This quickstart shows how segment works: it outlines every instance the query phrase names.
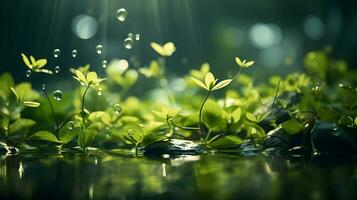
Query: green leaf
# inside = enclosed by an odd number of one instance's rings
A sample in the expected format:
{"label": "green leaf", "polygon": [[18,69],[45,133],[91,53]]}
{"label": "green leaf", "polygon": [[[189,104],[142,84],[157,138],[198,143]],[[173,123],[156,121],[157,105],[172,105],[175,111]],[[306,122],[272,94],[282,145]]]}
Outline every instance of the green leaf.
{"label": "green leaf", "polygon": [[1,98],[6,99],[10,94],[10,88],[14,86],[14,81],[10,73],[5,73],[0,76],[0,97],[3,97]]}
{"label": "green leaf", "polygon": [[192,81],[193,81],[199,86],[203,88],[208,91],[209,91],[209,88],[207,87],[206,86],[204,83],[197,79],[193,77],[190,77]]}
{"label": "green leaf", "polygon": [[10,125],[10,132],[11,130],[10,134],[19,132],[22,131],[20,132],[24,132],[26,131],[32,127],[36,124],[36,122],[30,119],[19,119],[17,120]]}
{"label": "green leaf", "polygon": [[205,84],[209,91],[210,90],[211,90],[215,84],[215,79],[214,75],[210,72],[208,72],[205,77]]}
{"label": "green leaf", "polygon": [[240,120],[241,116],[241,108],[238,108],[234,110],[231,114],[232,118],[234,123],[236,123]]}
{"label": "green leaf", "polygon": [[46,131],[41,131],[37,132],[31,135],[29,138],[35,140],[40,140],[52,142],[57,143],[62,143],[62,142],[58,140],[56,136],[50,132]]}
{"label": "green leaf", "polygon": [[30,61],[26,55],[22,53],[21,54],[23,61],[28,68],[32,69],[33,66],[32,65]]}
{"label": "green leaf", "polygon": [[21,103],[23,106],[30,107],[39,107],[40,105],[40,103],[38,102],[28,101],[24,101]]}
{"label": "green leaf", "polygon": [[357,116],[354,120],[354,123],[356,127],[357,125]]}
{"label": "green leaf", "polygon": [[81,131],[81,126],[79,125],[75,125],[72,129],[68,128],[67,123],[66,125],[62,127],[59,131],[59,137],[61,141],[65,144],[68,143],[74,139]]}
{"label": "green leaf", "polygon": [[229,135],[215,140],[213,142],[209,143],[209,147],[210,146],[216,149],[229,149],[234,148],[240,145],[243,141],[240,137],[233,135]]}
{"label": "green leaf", "polygon": [[253,114],[249,112],[246,113],[246,118],[250,121],[258,123],[259,121],[254,114]]}
{"label": "green leaf", "polygon": [[232,80],[230,79],[226,79],[228,80],[224,80],[215,85],[212,89],[212,91],[220,89],[225,87],[230,84]]}
{"label": "green leaf", "polygon": [[204,124],[210,129],[216,128],[217,126],[221,126],[225,125],[224,122],[225,121],[223,117],[224,111],[223,113],[223,108],[220,107],[216,102],[212,100],[208,100],[205,105],[204,108],[203,112],[203,116],[202,116]]}
{"label": "green leaf", "polygon": [[298,133],[304,129],[305,128],[303,124],[294,119],[289,119],[291,120],[286,121],[281,124],[282,128],[290,134],[293,134],[291,135]]}

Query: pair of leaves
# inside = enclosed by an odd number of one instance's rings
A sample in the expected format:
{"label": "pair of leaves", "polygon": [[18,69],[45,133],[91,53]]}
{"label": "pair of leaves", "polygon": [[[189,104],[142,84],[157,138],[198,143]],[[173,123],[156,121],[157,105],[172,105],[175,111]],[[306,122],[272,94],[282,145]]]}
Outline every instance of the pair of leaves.
{"label": "pair of leaves", "polygon": [[246,113],[246,117],[249,121],[253,122],[258,123],[262,121],[266,118],[271,114],[271,112],[259,113],[255,115],[255,114],[248,112]]}
{"label": "pair of leaves", "polygon": [[89,86],[87,85],[92,85],[96,86],[105,79],[99,79],[96,72],[89,72],[85,75],[84,73],[79,70],[75,70],[74,73],[75,76],[73,76],[74,79],[78,81],[83,85]]}
{"label": "pair of leaves", "polygon": [[38,72],[50,74],[54,74],[53,73],[52,71],[47,69],[43,69],[43,68],[47,63],[47,59],[42,58],[42,59],[37,60],[32,56],[30,56],[30,60],[25,54],[21,53],[21,54],[23,61],[28,68],[32,71],[34,72]]}
{"label": "pair of leaves", "polygon": [[167,42],[167,43],[163,45],[159,45],[158,43],[152,42],[151,42],[150,46],[159,54],[162,56],[167,57],[172,55],[176,50],[176,48],[173,42]]}
{"label": "pair of leaves", "polygon": [[150,66],[147,68],[141,68],[139,69],[139,73],[143,74],[146,78],[158,78],[162,76],[164,72],[163,71],[163,67],[162,69],[157,61],[151,61]]}
{"label": "pair of leaves", "polygon": [[153,113],[159,117],[163,119],[166,119],[168,117],[173,117],[177,115],[179,113],[180,109],[174,108],[169,107],[165,105],[162,105],[157,109],[152,110]]}
{"label": "pair of leaves", "polygon": [[242,60],[238,57],[235,57],[235,60],[238,65],[242,68],[247,68],[253,65],[254,63],[254,61],[249,61],[247,62],[246,60],[240,61]]}
{"label": "pair of leaves", "polygon": [[199,80],[194,77],[191,77],[191,80],[195,82],[197,85],[201,87],[207,91],[213,91],[224,88],[225,87],[231,83],[232,79],[227,79],[220,82],[216,84],[216,83],[218,79],[215,79],[214,75],[210,72],[209,72],[205,75],[205,79],[204,82]]}
{"label": "pair of leaves", "polygon": [[[11,87],[11,90],[15,97],[18,104],[22,106],[31,107],[39,107],[41,103],[37,102],[31,101],[32,99],[37,98],[37,93],[32,92],[31,85],[27,84],[21,84],[15,87],[16,88]],[[20,92],[20,94],[17,93]],[[25,94],[27,93],[28,95]]]}

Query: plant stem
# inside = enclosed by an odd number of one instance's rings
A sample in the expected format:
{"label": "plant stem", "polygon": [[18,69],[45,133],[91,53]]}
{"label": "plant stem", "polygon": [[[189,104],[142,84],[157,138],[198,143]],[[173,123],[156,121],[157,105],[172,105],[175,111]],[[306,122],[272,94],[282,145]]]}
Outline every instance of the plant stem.
{"label": "plant stem", "polygon": [[231,79],[233,80],[237,77],[238,77],[242,70],[242,68],[239,68],[239,70],[237,74],[235,74],[235,76]]}
{"label": "plant stem", "polygon": [[280,88],[281,80],[281,78],[278,83],[278,84],[275,96],[273,102],[272,106],[275,107],[276,100],[277,100]]}
{"label": "plant stem", "polygon": [[200,108],[199,115],[199,124],[201,137],[203,137],[204,133],[203,135],[203,129],[202,118],[202,114],[204,106],[209,97],[210,93],[210,91],[208,91],[206,97],[202,103]]}
{"label": "plant stem", "polygon": [[82,99],[82,106],[81,111],[84,112],[85,106],[85,97],[87,93],[89,88],[90,88],[90,84],[88,84],[83,94]]}
{"label": "plant stem", "polygon": [[58,121],[56,119],[56,114],[53,106],[51,102],[47,92],[45,88],[43,91],[50,106],[52,112],[53,120],[55,121],[56,125],[56,134],[57,138],[58,136],[59,126],[60,128]]}
{"label": "plant stem", "polygon": [[175,124],[171,118],[170,120],[171,124],[175,127],[185,130],[200,130],[200,128],[192,127],[186,127],[178,125],[176,123]]}

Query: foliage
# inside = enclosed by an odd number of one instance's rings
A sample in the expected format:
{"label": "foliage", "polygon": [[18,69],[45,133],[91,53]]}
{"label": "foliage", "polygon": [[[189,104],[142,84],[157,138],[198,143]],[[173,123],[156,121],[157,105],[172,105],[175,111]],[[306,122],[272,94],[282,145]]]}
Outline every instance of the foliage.
{"label": "foliage", "polygon": [[[99,78],[97,72],[91,71],[89,65],[70,69],[74,79],[80,83],[71,91],[64,91],[65,98],[60,102],[52,102],[47,93],[47,88],[43,89],[44,96],[32,89],[31,83],[25,82],[15,84],[11,74],[5,73],[0,76],[0,141],[15,147],[40,144],[80,149],[85,153],[89,146],[101,148],[134,148],[136,156],[146,147],[159,142],[165,142],[171,139],[183,139],[192,140],[202,144],[205,148],[222,150],[237,149],[246,139],[258,145],[267,137],[268,132],[277,129],[284,130],[285,137],[293,137],[300,134],[306,134],[317,120],[330,122],[355,131],[357,127],[357,105],[356,72],[351,71],[346,77],[347,66],[344,61],[331,59],[327,50],[309,52],[304,59],[306,73],[291,73],[284,77],[274,76],[269,79],[269,83],[258,83],[248,74],[241,74],[242,70],[252,66],[255,61],[247,61],[236,57],[235,62],[239,68],[234,77],[219,81],[212,72],[209,64],[205,63],[198,69],[192,69],[184,78],[183,91],[177,92],[171,89],[170,80],[165,73],[165,61],[177,50],[172,41],[162,45],[151,43],[151,47],[162,57],[150,62],[148,67],[130,68],[126,61],[113,60],[104,71],[106,78]],[[47,62],[46,58],[37,60],[32,56],[21,55],[26,67],[32,71],[52,74],[49,70],[43,69]],[[138,84],[146,84],[145,80],[159,83],[159,87],[148,88],[139,98],[128,91]],[[165,103],[155,101],[153,97],[159,98],[164,94],[171,100]],[[222,97],[212,94],[218,90],[224,91]],[[202,96],[196,85],[204,90],[206,95]],[[285,117],[281,117],[278,113],[285,113]],[[330,69],[336,73],[332,77]],[[53,120],[46,120],[49,116]]]}

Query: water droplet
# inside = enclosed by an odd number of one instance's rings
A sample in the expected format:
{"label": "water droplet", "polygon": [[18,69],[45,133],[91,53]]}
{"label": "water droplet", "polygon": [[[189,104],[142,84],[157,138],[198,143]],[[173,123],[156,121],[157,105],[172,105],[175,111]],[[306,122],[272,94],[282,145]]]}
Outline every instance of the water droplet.
{"label": "water droplet", "polygon": [[73,121],[69,121],[67,124],[67,128],[70,130],[72,130],[74,128],[75,124]]}
{"label": "water droplet", "polygon": [[116,114],[120,114],[122,112],[122,108],[120,104],[116,104],[112,107],[114,107],[114,110]]}
{"label": "water droplet", "polygon": [[131,32],[129,32],[128,35],[129,38],[134,39],[134,34]]}
{"label": "water droplet", "polygon": [[121,22],[125,21],[127,17],[128,13],[125,8],[121,8],[117,10],[117,19]]}
{"label": "water droplet", "polygon": [[135,33],[135,40],[138,41],[139,41],[141,36],[138,32],[136,35]]}
{"label": "water droplet", "polygon": [[107,60],[103,60],[102,63],[102,67],[105,68],[107,67]]}
{"label": "water droplet", "polygon": [[55,49],[53,52],[53,56],[56,58],[58,58],[59,57],[61,53],[60,49]]}
{"label": "water droplet", "polygon": [[55,68],[55,73],[59,73],[60,72],[60,68],[61,67],[57,66]]}
{"label": "water droplet", "polygon": [[57,90],[53,92],[53,96],[55,100],[60,101],[62,100],[63,96],[63,95],[62,91],[58,90]]}
{"label": "water droplet", "polygon": [[162,154],[162,157],[166,159],[170,158],[170,155],[168,154]]}
{"label": "water droplet", "polygon": [[99,44],[99,45],[96,46],[96,50],[97,54],[102,54],[102,52],[103,46]]}
{"label": "water droplet", "polygon": [[46,85],[44,84],[42,84],[42,89],[43,91],[46,90]]}
{"label": "water droplet", "polygon": [[77,57],[77,50],[72,50],[72,56],[73,58]]}
{"label": "water droplet", "polygon": [[31,70],[27,70],[26,73],[26,77],[30,77],[31,73],[32,73]]}
{"label": "water droplet", "polygon": [[124,42],[124,47],[127,49],[132,49],[133,48],[133,44],[134,42],[132,38],[129,37],[125,39]]}
{"label": "water droplet", "polygon": [[111,131],[109,127],[106,127],[105,129],[105,133],[107,137],[111,136]]}
{"label": "water droplet", "polygon": [[132,129],[128,129],[128,131],[127,131],[129,135],[129,136],[133,136],[134,134],[134,130]]}
{"label": "water droplet", "polygon": [[98,88],[98,90],[97,95],[100,96],[102,95],[102,88]]}

